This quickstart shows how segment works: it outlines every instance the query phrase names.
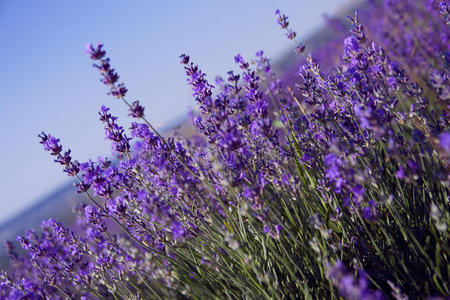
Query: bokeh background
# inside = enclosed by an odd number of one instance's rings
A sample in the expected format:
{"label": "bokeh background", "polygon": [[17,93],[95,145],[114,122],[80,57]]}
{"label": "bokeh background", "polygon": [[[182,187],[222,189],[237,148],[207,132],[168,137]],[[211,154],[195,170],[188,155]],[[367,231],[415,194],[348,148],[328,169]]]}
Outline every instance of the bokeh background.
{"label": "bokeh background", "polygon": [[0,225],[19,217],[23,211],[51,196],[56,197],[55,191],[67,185],[70,180],[38,142],[37,134],[44,131],[60,138],[63,146],[72,150],[73,157],[81,161],[110,153],[110,145],[104,138],[103,126],[98,120],[97,112],[102,104],[107,105],[127,129],[129,121],[124,105],[106,94],[106,89],[99,81],[99,75],[84,52],[85,45],[89,42],[104,44],[112,64],[129,90],[128,99],[132,101],[139,99],[146,108],[146,114],[158,128],[167,128],[183,121],[188,111],[195,106],[178,58],[181,53],[187,53],[207,73],[210,80],[236,68],[233,58],[238,52],[250,59],[259,49],[275,60],[291,51],[294,45],[287,41],[275,21],[274,11],[278,8],[289,14],[290,22],[301,40],[324,26],[324,14],[332,15],[353,1],[333,0],[295,0],[275,1],[271,0],[197,1],[97,1],[90,0],[66,1],[50,1],[0,0],[0,169]]}

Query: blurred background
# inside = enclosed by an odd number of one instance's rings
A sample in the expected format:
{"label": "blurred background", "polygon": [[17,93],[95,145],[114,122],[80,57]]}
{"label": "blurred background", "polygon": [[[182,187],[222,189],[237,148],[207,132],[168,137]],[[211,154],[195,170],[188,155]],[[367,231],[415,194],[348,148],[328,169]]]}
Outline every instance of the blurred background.
{"label": "blurred background", "polygon": [[108,89],[99,82],[99,74],[84,51],[86,43],[103,43],[112,64],[129,90],[127,99],[131,101],[138,100],[146,107],[146,115],[159,129],[166,129],[185,122],[187,111],[196,107],[178,58],[179,54],[186,53],[205,71],[212,82],[216,75],[225,75],[228,70],[237,70],[233,58],[239,52],[246,58],[252,58],[257,51],[262,50],[275,61],[291,56],[294,44],[287,40],[275,20],[274,12],[277,8],[289,15],[290,25],[297,31],[299,40],[310,38],[324,26],[324,14],[333,15],[356,2],[339,0],[308,0],[188,1],[50,1],[0,0],[0,126],[1,130],[0,171],[0,243],[28,228],[38,225],[41,220],[57,214],[61,218],[71,213],[71,208],[78,199],[68,177],[39,143],[38,135],[42,130],[59,138],[65,149],[70,148],[75,159],[82,161],[110,155],[110,143],[104,140],[104,129],[96,114],[102,104],[108,105],[126,129],[130,122],[123,104],[105,93]]}

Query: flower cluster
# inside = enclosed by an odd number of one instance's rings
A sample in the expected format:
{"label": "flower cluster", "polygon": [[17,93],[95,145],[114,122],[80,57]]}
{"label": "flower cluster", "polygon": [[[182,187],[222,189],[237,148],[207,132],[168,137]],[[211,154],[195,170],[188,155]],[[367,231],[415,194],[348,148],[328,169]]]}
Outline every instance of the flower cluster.
{"label": "flower cluster", "polygon": [[190,137],[161,135],[146,117],[139,101],[127,102],[127,91],[101,45],[89,45],[87,51],[109,92],[128,106],[133,121],[127,130],[105,105],[100,108],[99,116],[116,158],[112,160],[102,157],[82,163],[72,160],[70,149],[64,153],[58,139],[44,133],[39,135],[44,146],[68,174],[77,178],[76,188],[87,200],[76,207],[77,223],[66,227],[52,218],[43,222],[40,230],[31,230],[16,239],[27,254],[17,254],[11,241],[7,247],[11,262],[9,271],[0,274],[0,297],[8,299],[213,299],[313,299],[410,299],[449,296],[449,165],[450,156],[448,48],[448,4],[436,1],[370,1],[344,23],[331,19],[327,21],[337,33],[322,47],[304,56],[305,48],[289,25],[288,17],[277,10],[276,21],[295,45],[301,63],[294,77],[278,78],[262,50],[251,60],[238,54],[233,58],[240,72],[229,71],[226,77],[217,77],[214,86],[187,54],[181,54],[180,59],[199,110],[191,117],[197,134]]}

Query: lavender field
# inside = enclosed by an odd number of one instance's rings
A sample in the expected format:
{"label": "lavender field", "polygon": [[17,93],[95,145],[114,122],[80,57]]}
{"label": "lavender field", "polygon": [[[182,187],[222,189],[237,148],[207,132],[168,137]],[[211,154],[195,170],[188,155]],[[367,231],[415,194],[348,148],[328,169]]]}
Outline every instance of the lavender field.
{"label": "lavender field", "polygon": [[327,29],[309,40],[300,40],[285,11],[274,11],[274,26],[280,27],[280,42],[293,43],[294,52],[275,64],[260,50],[252,58],[236,53],[234,60],[239,71],[231,71],[211,82],[202,70],[201,58],[194,60],[186,52],[178,57],[197,107],[190,117],[192,127],[186,126],[177,134],[160,134],[142,103],[128,96],[128,90],[104,44],[87,44],[86,72],[91,62],[112,101],[120,102],[129,109],[129,120],[118,119],[107,103],[99,104],[98,118],[113,149],[111,156],[80,162],[60,139],[45,131],[39,134],[38,141],[65,173],[75,181],[73,192],[77,199],[73,214],[63,220],[51,218],[6,244],[9,263],[0,274],[0,299],[422,299],[450,299],[449,235],[450,217],[449,188],[450,134],[448,112],[450,105],[449,67],[450,63],[450,15],[447,1],[423,0],[364,1],[346,16],[327,17]]}

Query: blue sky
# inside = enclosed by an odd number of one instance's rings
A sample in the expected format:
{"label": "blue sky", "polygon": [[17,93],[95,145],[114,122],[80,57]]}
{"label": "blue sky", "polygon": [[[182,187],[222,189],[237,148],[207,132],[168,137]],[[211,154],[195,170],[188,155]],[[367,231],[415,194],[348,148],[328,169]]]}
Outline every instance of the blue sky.
{"label": "blue sky", "polygon": [[347,0],[295,0],[163,1],[129,1],[60,0],[50,1],[0,0],[0,127],[1,131],[0,164],[0,182],[1,198],[0,223],[38,201],[69,180],[38,142],[37,134],[44,130],[60,138],[63,146],[71,149],[74,157],[81,161],[110,153],[110,145],[104,140],[103,129],[96,113],[102,104],[108,105],[126,128],[129,123],[125,106],[106,94],[106,89],[99,81],[99,76],[83,50],[88,42],[103,42],[113,65],[129,89],[128,98],[131,102],[138,99],[146,106],[146,114],[155,125],[160,127],[184,116],[194,103],[178,58],[181,53],[187,53],[211,78],[235,68],[233,56],[239,52],[245,57],[253,56],[256,51],[263,50],[269,57],[276,58],[292,47],[275,22],[274,11],[278,8],[289,15],[292,26],[303,37],[319,27],[324,13],[332,14]]}

